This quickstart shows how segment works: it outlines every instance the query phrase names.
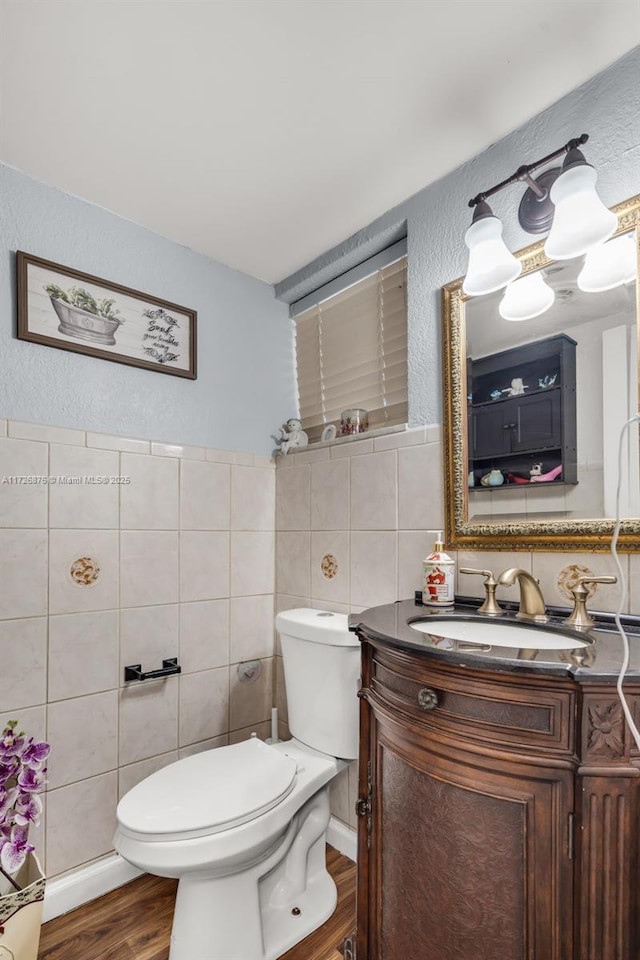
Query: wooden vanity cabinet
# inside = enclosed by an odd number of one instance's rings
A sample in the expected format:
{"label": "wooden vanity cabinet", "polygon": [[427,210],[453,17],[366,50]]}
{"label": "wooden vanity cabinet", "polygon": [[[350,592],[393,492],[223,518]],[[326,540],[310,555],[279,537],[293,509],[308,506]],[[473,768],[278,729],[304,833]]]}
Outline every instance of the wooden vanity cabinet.
{"label": "wooden vanity cabinet", "polygon": [[[617,763],[618,780],[613,785],[606,756],[591,772],[580,760],[576,747],[588,737],[594,715],[584,717],[579,686],[570,678],[527,676],[450,665],[361,637],[363,644],[359,820],[357,960],[638,960],[638,821],[640,810],[637,769]],[[601,728],[610,729],[611,686],[596,711]]]}

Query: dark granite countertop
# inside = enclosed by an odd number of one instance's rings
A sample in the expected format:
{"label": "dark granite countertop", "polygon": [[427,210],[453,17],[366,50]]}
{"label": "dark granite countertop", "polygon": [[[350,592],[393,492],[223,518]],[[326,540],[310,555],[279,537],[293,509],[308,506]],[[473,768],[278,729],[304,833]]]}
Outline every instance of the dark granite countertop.
{"label": "dark granite countertop", "polygon": [[[425,606],[413,600],[405,600],[368,609],[349,618],[350,630],[361,632],[364,637],[441,661],[502,673],[521,673],[570,677],[579,682],[616,682],[623,658],[623,644],[612,614],[589,612],[598,622],[589,630],[572,630],[564,625],[569,609],[547,607],[550,619],[542,628],[588,642],[588,646],[572,650],[530,650],[523,641],[523,648],[476,644],[443,638],[438,633],[438,619],[446,617],[497,622],[495,618],[488,618],[476,612],[481,600],[457,596],[455,606],[444,609]],[[630,644],[630,662],[626,677],[629,682],[640,683],[640,616],[626,616],[621,619]],[[533,626],[516,620],[517,604],[503,604],[506,613],[497,620],[519,626]],[[422,633],[409,626],[417,620],[433,622],[433,631]],[[523,632],[523,640],[531,635]]]}

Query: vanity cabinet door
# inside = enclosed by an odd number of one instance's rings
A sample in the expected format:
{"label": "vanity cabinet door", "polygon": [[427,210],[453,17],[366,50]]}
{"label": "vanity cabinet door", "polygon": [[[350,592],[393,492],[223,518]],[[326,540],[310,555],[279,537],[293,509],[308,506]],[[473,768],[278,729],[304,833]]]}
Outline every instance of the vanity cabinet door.
{"label": "vanity cabinet door", "polygon": [[572,960],[572,846],[569,832],[573,802],[573,777],[569,770],[523,762],[464,747],[453,740],[434,735],[377,705],[366,704],[369,749],[361,761],[361,797],[370,778],[370,816],[360,818],[359,850],[367,852],[359,861],[360,877],[358,960]]}

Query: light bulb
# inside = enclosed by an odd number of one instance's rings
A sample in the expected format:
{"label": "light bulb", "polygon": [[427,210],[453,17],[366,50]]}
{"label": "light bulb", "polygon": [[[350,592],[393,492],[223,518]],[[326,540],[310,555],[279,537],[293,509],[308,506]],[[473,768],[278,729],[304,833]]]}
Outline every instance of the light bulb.
{"label": "light bulb", "polygon": [[509,321],[520,321],[534,318],[540,315],[550,308],[555,299],[555,292],[545,281],[539,271],[516,280],[508,285],[498,308],[500,316]]}
{"label": "light bulb", "polygon": [[465,233],[465,242],[469,250],[469,262],[466,276],[463,282],[463,290],[467,295],[474,296],[486,294],[501,289],[520,274],[522,268],[520,261],[511,254],[502,240],[502,222],[492,214],[490,207],[485,202],[477,205],[472,224]]}
{"label": "light bulb", "polygon": [[567,154],[567,160],[574,154],[573,158],[552,186],[550,192],[551,199],[555,206],[554,218],[551,230],[544,247],[545,253],[550,259],[560,260],[573,258],[584,254],[592,247],[607,240],[617,230],[617,217],[602,203],[595,189],[597,177],[595,169],[586,162],[580,151],[576,150]]}
{"label": "light bulb", "polygon": [[615,238],[597,246],[588,251],[583,267],[577,279],[577,284],[580,289],[590,293],[607,291],[623,284],[632,282],[636,278],[637,264],[637,257],[633,234],[627,234]]}

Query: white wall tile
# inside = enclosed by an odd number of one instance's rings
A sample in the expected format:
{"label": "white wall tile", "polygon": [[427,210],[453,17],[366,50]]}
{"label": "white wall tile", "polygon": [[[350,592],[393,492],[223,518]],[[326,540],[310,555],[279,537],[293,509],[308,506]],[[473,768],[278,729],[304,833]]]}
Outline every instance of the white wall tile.
{"label": "white wall tile", "polygon": [[229,665],[229,599],[218,599],[180,604],[180,663],[184,674]]}
{"label": "white wall tile", "polygon": [[142,607],[132,607],[120,610],[120,658],[118,675],[120,685],[124,684],[124,666],[141,664],[143,672],[162,668],[162,660],[179,656],[178,621],[179,605],[175,603]]}
{"label": "white wall tile", "polygon": [[309,532],[286,531],[277,534],[276,545],[277,589],[279,593],[293,595],[310,595],[310,554],[311,536]]}
{"label": "white wall tile", "polygon": [[423,446],[405,448],[398,451],[399,503],[399,529],[442,529],[444,521],[444,501],[442,447],[439,443],[429,443]]}
{"label": "white wall tile", "polygon": [[180,513],[182,529],[195,530],[228,530],[230,526],[230,466],[225,464],[187,460],[182,460],[180,464]]}
{"label": "white wall tile", "polygon": [[[484,578],[479,575],[460,574],[460,569],[464,567],[481,570],[490,570],[497,579],[501,572],[514,567],[524,568],[528,572],[532,572],[531,554],[526,552],[510,552],[478,550],[474,551],[457,551],[456,562],[456,595],[480,598],[485,597]],[[499,601],[519,602],[519,590],[517,584],[512,587],[499,586],[496,591],[496,596]]]}
{"label": "white wall tile", "polygon": [[351,529],[384,530],[396,530],[398,526],[397,502],[398,498],[398,478],[397,455],[395,449],[356,458],[351,464]]}
{"label": "white wall tile", "polygon": [[81,781],[49,792],[47,798],[46,847],[47,873],[50,878],[110,852],[115,828],[115,812],[117,801],[117,772],[113,771],[91,779]]}
{"label": "white wall tile", "polygon": [[275,472],[272,468],[234,465],[231,469],[232,474],[231,495],[231,529],[244,531],[275,530]]}
{"label": "white wall tile", "polygon": [[232,664],[230,668],[230,730],[234,731],[252,725],[261,723],[270,718],[273,699],[273,686],[272,658],[261,660],[261,671],[257,679],[249,683],[241,683],[238,676],[238,664]]}
{"label": "white wall tile", "polygon": [[330,451],[331,459],[338,459],[355,457],[374,452],[373,439],[364,439],[356,441],[349,441],[345,443],[331,446]]}
{"label": "white wall tile", "polygon": [[332,815],[347,825],[349,824],[349,772],[347,766],[331,781],[330,790],[330,807]]}
{"label": "white wall tile", "polygon": [[6,437],[7,435],[7,428],[8,424],[6,419],[0,419],[0,437]]}
{"label": "white wall tile", "polygon": [[349,473],[350,463],[348,459],[311,465],[311,529],[315,530],[332,529],[349,529]]}
{"label": "white wall tile", "polygon": [[128,438],[98,433],[87,432],[86,437],[87,446],[110,450],[115,450],[129,453],[146,454],[150,454],[151,448],[150,441],[132,438]]}
{"label": "white wall tile", "polygon": [[628,594],[627,611],[635,616],[640,615],[640,554],[629,555],[628,588]]}
{"label": "white wall tile", "polygon": [[310,465],[302,465],[293,470],[276,470],[276,529],[281,530],[310,530],[310,483],[311,469]]}
{"label": "white wall tile", "polygon": [[213,449],[205,449],[205,459],[209,461],[232,464],[235,460],[235,454],[231,451],[224,451]]}
{"label": "white wall tile", "polygon": [[0,731],[3,731],[8,722],[12,720],[17,720],[19,730],[23,730],[28,737],[32,737],[37,741],[46,740],[46,706],[45,704],[28,708],[12,709],[7,712],[0,713]]}
{"label": "white wall tile", "polygon": [[0,619],[36,617],[45,615],[47,611],[47,550],[48,536],[46,530],[0,529]]}
{"label": "white wall tile", "polygon": [[273,593],[275,552],[275,534],[271,532],[233,532],[231,536],[231,597]]}
{"label": "white wall tile", "polygon": [[178,696],[180,676],[172,676],[162,680],[155,680],[140,682],[134,680],[121,689],[119,696],[119,764],[124,765],[178,749]]}
{"label": "white wall tile", "polygon": [[124,766],[119,769],[118,788],[118,797],[120,799],[136,785],[152,774],[172,763],[177,761],[178,757],[178,751],[172,751],[142,761]]}
{"label": "white wall tile", "polygon": [[84,446],[86,442],[86,436],[85,431],[37,424],[10,420],[8,424],[8,436],[17,438],[52,443],[70,444]]}
{"label": "white wall tile", "polygon": [[418,445],[426,442],[426,427],[422,427],[414,428],[374,438],[374,451],[396,449],[401,447]]}
{"label": "white wall tile", "polygon": [[180,536],[180,598],[182,602],[229,597],[229,532],[183,531]]}
{"label": "white wall tile", "polygon": [[52,701],[81,696],[116,688],[118,684],[118,610],[51,616],[49,622],[49,645],[48,700]]}
{"label": "white wall tile", "polygon": [[0,527],[43,528],[47,526],[48,496],[48,446],[43,443],[7,438],[2,438],[0,442]]}
{"label": "white wall tile", "polygon": [[351,603],[367,607],[396,601],[397,581],[397,533],[385,531],[360,531],[351,533]]}
{"label": "white wall tile", "polygon": [[[70,613],[112,609],[118,607],[118,532],[101,530],[51,530],[50,534],[49,609],[50,614]],[[87,578],[96,575],[96,579],[89,583],[78,582],[73,576],[74,564],[85,567]]]}
{"label": "white wall tile", "polygon": [[46,617],[0,621],[0,704],[4,712],[46,703],[47,623]]}
{"label": "white wall tile", "polygon": [[121,581],[120,586],[121,606],[126,607],[178,602],[178,533],[170,531],[137,531],[123,530],[120,535],[121,559]]}
{"label": "white wall tile", "polygon": [[274,599],[272,594],[251,597],[233,598],[230,602],[230,661],[234,663],[250,659],[270,657],[274,651]]}
{"label": "white wall tile", "polygon": [[205,448],[197,446],[152,442],[151,447],[152,455],[164,457],[171,457],[201,460],[205,460]]}
{"label": "white wall tile", "polygon": [[179,749],[178,754],[180,759],[223,746],[228,745],[229,741],[229,734],[224,734],[217,737],[211,738],[188,745]]}
{"label": "white wall tile", "polygon": [[51,444],[49,471],[52,479],[49,486],[49,523],[51,527],[64,529],[73,528],[102,529],[118,528],[119,522],[119,485],[116,481],[120,475],[119,456],[117,452],[67,445]]}
{"label": "white wall tile", "polygon": [[423,560],[432,552],[434,540],[433,531],[401,531],[398,535],[398,599],[413,599],[416,590],[421,590],[423,585]]}
{"label": "white wall tile", "polygon": [[[349,533],[345,531],[314,531],[311,535],[311,595],[314,599],[345,603],[349,602],[349,580],[350,566]],[[337,565],[337,569],[334,574],[333,566],[326,570],[333,576],[327,577],[323,571],[323,559],[326,555],[334,558]]]}
{"label": "white wall tile", "polygon": [[49,789],[54,790],[58,787],[104,773],[117,767],[117,749],[118,717],[117,692],[113,690],[93,695],[50,703],[47,709],[47,733],[51,748],[51,754],[48,760]]}
{"label": "white wall tile", "polygon": [[123,453],[121,457],[121,467],[122,475],[130,479],[130,483],[121,485],[120,493],[121,525],[122,529],[153,529],[170,530],[178,528],[179,512],[179,461],[174,459]]}
{"label": "white wall tile", "polygon": [[226,666],[221,668],[180,676],[180,719],[179,742],[181,747],[228,733],[229,699],[229,668]]}
{"label": "white wall tile", "polygon": [[264,741],[270,736],[271,728],[269,721],[264,721],[234,730],[229,733],[229,743],[232,744],[243,742],[255,735],[260,739]]}
{"label": "white wall tile", "polygon": [[[617,570],[612,556],[608,553],[594,553],[590,554],[560,552],[556,553],[532,553],[532,571],[534,576],[540,579],[540,584],[546,603],[571,608],[573,603],[570,587],[577,584],[577,577],[583,575],[617,575]],[[614,584],[588,584],[589,596],[586,608],[592,611],[603,611],[614,612],[618,606],[621,594],[621,583]],[[628,557],[623,555],[621,559],[626,575],[628,571]]]}

